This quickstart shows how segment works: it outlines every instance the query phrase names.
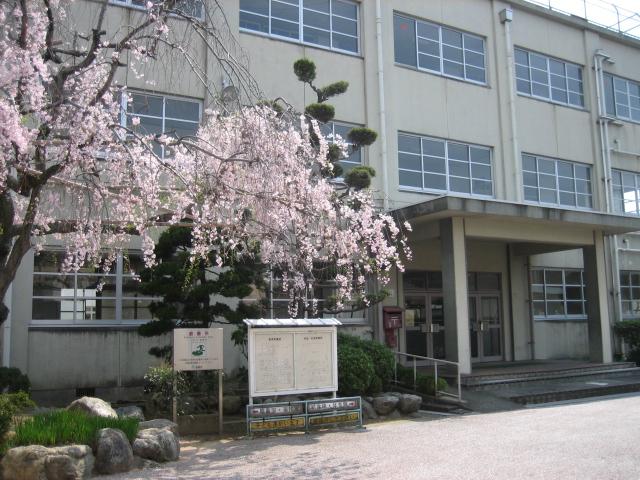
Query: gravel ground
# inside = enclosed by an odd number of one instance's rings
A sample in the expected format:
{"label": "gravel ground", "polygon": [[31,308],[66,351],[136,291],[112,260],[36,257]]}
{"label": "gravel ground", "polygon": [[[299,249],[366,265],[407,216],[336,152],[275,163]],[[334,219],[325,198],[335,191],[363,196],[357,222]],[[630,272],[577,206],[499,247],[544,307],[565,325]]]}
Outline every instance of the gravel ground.
{"label": "gravel ground", "polygon": [[640,479],[640,394],[575,404],[567,404],[498,413],[404,420],[375,424],[363,431],[347,430],[307,435],[299,434],[253,439],[208,442],[184,441],[181,460],[158,469],[133,472],[122,476],[101,477],[106,480],[143,479],[240,479],[249,478],[272,479],[330,478],[335,479],[488,479],[635,480]]}

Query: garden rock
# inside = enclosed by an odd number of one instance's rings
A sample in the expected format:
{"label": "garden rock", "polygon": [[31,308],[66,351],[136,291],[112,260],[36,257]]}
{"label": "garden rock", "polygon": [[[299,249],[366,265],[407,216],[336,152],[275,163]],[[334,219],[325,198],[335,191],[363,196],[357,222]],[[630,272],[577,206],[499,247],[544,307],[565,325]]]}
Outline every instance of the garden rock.
{"label": "garden rock", "polygon": [[44,468],[47,480],[75,480],[88,479],[91,475],[94,465],[95,460],[91,448],[86,445],[73,445],[71,446],[60,447],[49,449],[53,453],[46,456],[44,463]]}
{"label": "garden rock", "polygon": [[133,443],[133,453],[141,458],[161,462],[175,461],[179,458],[180,448],[178,437],[168,429],[149,428],[139,432]]}
{"label": "garden rock", "polygon": [[362,406],[363,416],[367,419],[377,419],[378,415],[375,410],[373,406],[370,402],[366,400],[362,400]]}
{"label": "garden rock", "polygon": [[144,423],[145,419],[143,412],[141,408],[137,406],[126,406],[122,407],[116,409],[116,412],[119,418],[134,418]]}
{"label": "garden rock", "polygon": [[49,448],[37,445],[18,447],[8,450],[1,463],[2,473],[2,478],[14,480],[83,480],[90,477],[94,464],[94,457],[90,447],[85,445],[77,445]]}
{"label": "garden rock", "polygon": [[231,395],[229,396],[225,396],[223,400],[223,412],[226,414],[234,414],[240,411],[242,405],[242,401],[240,397]]}
{"label": "garden rock", "polygon": [[373,398],[373,406],[375,410],[378,415],[387,415],[396,409],[399,402],[399,397],[392,395],[384,395]]}
{"label": "garden rock", "polygon": [[143,469],[158,468],[162,465],[160,463],[147,459],[142,458],[134,455],[134,461],[133,468],[136,469]]}
{"label": "garden rock", "polygon": [[95,464],[95,468],[98,473],[107,474],[119,473],[129,471],[133,465],[133,453],[131,445],[122,430],[105,428],[98,431],[95,450],[96,457]]}
{"label": "garden rock", "polygon": [[178,434],[178,425],[175,423],[166,419],[154,419],[139,423],[138,430],[139,432],[143,430],[152,428],[157,429],[167,429],[174,433],[174,434]]}
{"label": "garden rock", "polygon": [[99,398],[91,397],[83,397],[72,402],[67,408],[67,410],[75,410],[84,412],[90,416],[118,418],[116,411],[111,406],[109,403]]}
{"label": "garden rock", "polygon": [[397,410],[395,410],[391,412],[387,417],[388,420],[394,420],[401,419],[402,417],[401,413]]}
{"label": "garden rock", "polygon": [[422,399],[420,396],[409,394],[404,394],[400,396],[398,408],[399,408],[400,412],[406,415],[418,411],[422,403]]}

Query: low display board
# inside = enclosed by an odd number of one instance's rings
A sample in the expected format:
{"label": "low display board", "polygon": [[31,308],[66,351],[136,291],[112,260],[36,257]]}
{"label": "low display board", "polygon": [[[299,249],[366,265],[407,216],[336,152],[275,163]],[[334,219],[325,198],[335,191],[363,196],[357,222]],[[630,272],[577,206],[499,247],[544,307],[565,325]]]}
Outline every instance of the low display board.
{"label": "low display board", "polygon": [[337,358],[337,338],[335,326],[303,328],[299,327],[283,328],[250,328],[248,342],[250,397],[325,392],[336,392],[338,385]]}
{"label": "low display board", "polygon": [[358,425],[362,426],[361,397],[347,397],[334,399],[262,404],[258,405],[247,405],[247,430],[249,435],[262,432],[274,432],[292,430],[303,430],[307,431],[313,428],[325,428],[329,426]]}
{"label": "low display board", "polygon": [[192,329],[180,328],[173,331],[173,359],[175,371],[218,370],[223,370],[223,328],[210,328]]}

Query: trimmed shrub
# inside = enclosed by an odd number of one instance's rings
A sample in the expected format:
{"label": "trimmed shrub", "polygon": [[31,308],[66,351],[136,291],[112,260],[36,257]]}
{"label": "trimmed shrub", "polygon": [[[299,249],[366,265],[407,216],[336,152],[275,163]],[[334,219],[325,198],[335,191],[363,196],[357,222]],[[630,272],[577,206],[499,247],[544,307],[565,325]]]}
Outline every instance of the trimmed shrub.
{"label": "trimmed shrub", "polygon": [[89,416],[85,413],[80,411],[58,410],[51,412],[39,414],[16,425],[15,430],[15,435],[9,442],[11,447],[31,445],[38,445],[51,446],[73,444],[93,445],[98,430],[104,428],[112,428],[122,430],[130,442],[135,439],[138,431],[138,420],[134,418],[112,418]]}
{"label": "trimmed shrub", "polygon": [[626,360],[635,362],[640,366],[640,320],[625,320],[614,323],[614,332],[621,337],[627,344],[630,348],[630,350],[627,354]]}
{"label": "trimmed shrub", "polygon": [[0,367],[0,392],[5,393],[25,392],[29,393],[30,389],[30,382],[28,376],[22,373],[18,368]]}
{"label": "trimmed shrub", "polygon": [[34,407],[35,405],[31,400],[26,392],[14,393],[0,394],[0,440],[2,440],[11,427],[12,420],[13,416],[28,408]]}
{"label": "trimmed shrub", "polygon": [[[355,336],[342,333],[338,333],[338,356],[340,359],[340,351],[344,349],[356,350],[366,357],[373,370],[373,375],[365,385],[365,382],[368,377],[360,377],[357,381],[358,388],[348,386],[351,381],[341,378],[351,374],[349,365],[345,365],[345,372],[339,362],[339,384],[351,391],[350,395],[358,395],[373,394],[381,392],[384,388],[390,384],[393,377],[395,357],[392,351],[380,342],[369,340],[365,340]],[[340,392],[345,393],[342,386]]]}
{"label": "trimmed shrub", "polygon": [[375,376],[375,371],[373,363],[370,358],[364,350],[349,343],[339,343],[338,350],[339,391],[343,396],[362,395],[368,391]]}

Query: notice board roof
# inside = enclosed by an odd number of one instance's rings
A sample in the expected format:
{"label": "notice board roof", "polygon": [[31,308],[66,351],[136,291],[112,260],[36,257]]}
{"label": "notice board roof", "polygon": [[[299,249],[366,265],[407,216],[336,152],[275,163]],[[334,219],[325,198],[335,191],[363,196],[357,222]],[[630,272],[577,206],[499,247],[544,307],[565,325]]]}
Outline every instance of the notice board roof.
{"label": "notice board roof", "polygon": [[330,326],[339,326],[343,324],[335,318],[303,318],[297,319],[291,318],[289,319],[245,319],[243,323],[252,328],[265,328],[288,327],[307,327]]}

